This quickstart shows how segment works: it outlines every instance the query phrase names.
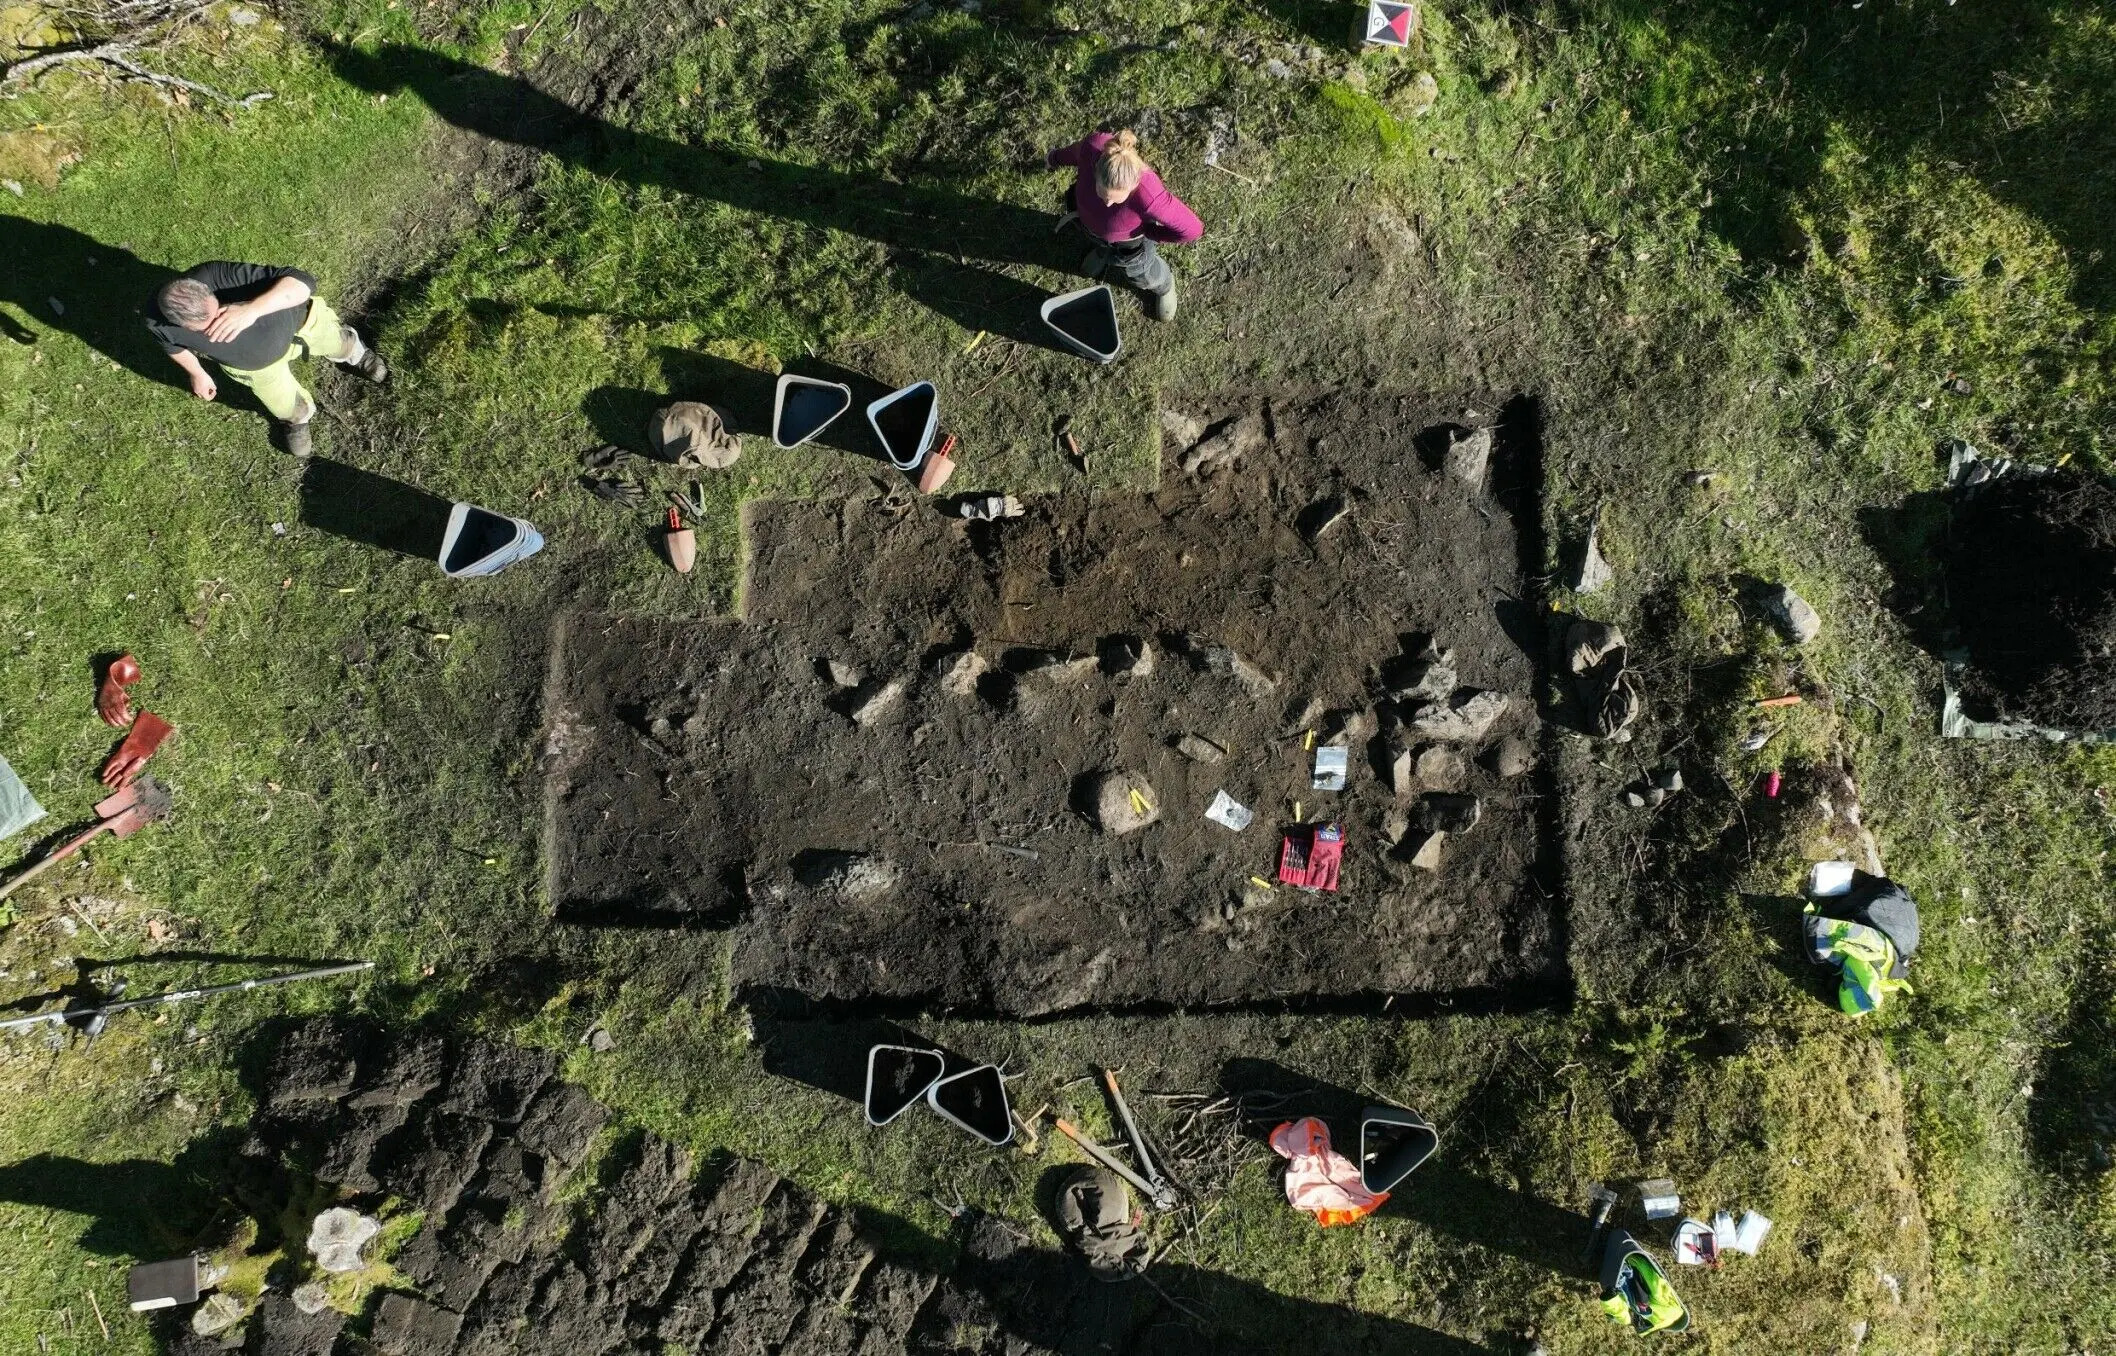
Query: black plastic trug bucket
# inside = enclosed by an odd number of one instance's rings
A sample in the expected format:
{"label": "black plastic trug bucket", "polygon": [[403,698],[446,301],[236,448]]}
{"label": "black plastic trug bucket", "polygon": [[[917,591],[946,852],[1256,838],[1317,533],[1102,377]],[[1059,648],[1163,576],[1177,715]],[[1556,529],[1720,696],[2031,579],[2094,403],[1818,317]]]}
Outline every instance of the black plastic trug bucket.
{"label": "black plastic trug bucket", "polygon": [[892,1045],[876,1045],[870,1048],[865,1093],[865,1112],[869,1125],[886,1125],[925,1096],[944,1071],[945,1059],[939,1051]]}
{"label": "black plastic trug bucket", "polygon": [[1008,1143],[1013,1135],[1013,1123],[1003,1080],[997,1068],[987,1063],[935,1082],[926,1093],[930,1109],[988,1144],[999,1146]]}
{"label": "black plastic trug bucket", "polygon": [[1362,1114],[1360,1134],[1360,1167],[1363,1186],[1373,1193],[1391,1192],[1434,1153],[1438,1144],[1437,1132],[1418,1113],[1397,1107],[1369,1105]]}
{"label": "black plastic trug bucket", "polygon": [[1068,346],[1097,363],[1113,362],[1121,350],[1121,337],[1113,292],[1106,284],[1046,299],[1041,308],[1042,319]]}
{"label": "black plastic trug bucket", "polygon": [[899,389],[869,404],[866,409],[869,422],[889,459],[899,470],[914,471],[921,465],[937,428],[937,390],[930,381],[920,381]]}
{"label": "black plastic trug bucket", "polygon": [[849,386],[785,373],[778,379],[772,423],[772,438],[780,448],[791,448],[812,440],[849,408],[853,400]]}

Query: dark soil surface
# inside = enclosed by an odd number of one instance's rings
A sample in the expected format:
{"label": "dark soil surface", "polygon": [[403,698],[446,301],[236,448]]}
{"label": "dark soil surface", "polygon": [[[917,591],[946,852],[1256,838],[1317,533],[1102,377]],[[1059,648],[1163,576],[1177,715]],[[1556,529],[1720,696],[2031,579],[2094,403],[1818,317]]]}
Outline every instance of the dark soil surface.
{"label": "dark soil surface", "polygon": [[[1459,410],[1366,392],[1192,406],[1208,442],[1245,446],[1234,467],[1185,474],[1173,445],[1158,493],[1033,503],[1020,519],[969,524],[915,499],[752,504],[743,620],[700,623],[576,616],[556,647],[546,746],[552,896],[569,922],[734,927],[734,980],[746,996],[929,1005],[1010,1015],[1429,994],[1468,998],[1538,993],[1563,976],[1556,898],[1537,872],[1546,798],[1539,773],[1501,779],[1475,756],[1506,736],[1535,738],[1535,664],[1508,632],[1542,632],[1524,598],[1514,520],[1499,500],[1428,468]],[[1398,727],[1416,706],[1387,696],[1425,636],[1452,650],[1461,688],[1507,694],[1506,713],[1481,740],[1460,745],[1460,780],[1392,787],[1393,756],[1432,742]],[[1272,885],[1283,828],[1328,818],[1344,824],[1343,888],[1332,895]],[[1112,770],[1142,775],[1158,822],[1119,836],[1096,826],[1095,783]],[[1445,840],[1437,873],[1409,863],[1440,792],[1479,797],[1480,822]],[[1311,738],[1349,740],[1351,781],[1343,793],[1311,790]],[[1202,817],[1221,788],[1257,815],[1241,833]],[[973,683],[950,685],[956,657],[973,652],[988,667]],[[1226,750],[1220,762],[1193,760],[1175,747],[1190,735]],[[1534,456],[1501,430],[1494,473]]]}
{"label": "dark soil surface", "polygon": [[272,1057],[233,1190],[255,1216],[275,1219],[307,1173],[343,1188],[364,1208],[394,1197],[425,1211],[421,1229],[389,1260],[412,1289],[382,1293],[364,1316],[306,1315],[272,1292],[228,1339],[194,1337],[184,1309],[161,1319],[166,1349],[179,1356],[233,1351],[331,1356],[500,1356],[782,1352],[794,1356],[1081,1353],[1256,1352],[1284,1350],[1288,1335],[1327,1323],[1333,1351],[1468,1353],[1479,1348],[1409,1325],[1277,1295],[1252,1284],[1178,1265],[1161,1265],[1150,1284],[1096,1281],[1076,1258],[1036,1243],[1021,1224],[968,1212],[956,1239],[903,1256],[906,1224],[840,1209],[756,1162],[721,1158],[697,1165],[683,1149],[648,1134],[622,1143],[598,1163],[591,1193],[565,1190],[609,1116],[582,1089],[555,1079],[550,1055],[475,1042],[453,1049],[436,1036],[384,1036],[358,1022],[325,1017],[297,1026]]}
{"label": "dark soil surface", "polygon": [[2116,483],[2095,475],[2062,471],[2044,476],[2008,475],[1966,491],[1955,509],[1946,569],[1950,611],[1970,657],[1964,689],[1969,698],[2003,717],[2088,733],[2116,729]]}

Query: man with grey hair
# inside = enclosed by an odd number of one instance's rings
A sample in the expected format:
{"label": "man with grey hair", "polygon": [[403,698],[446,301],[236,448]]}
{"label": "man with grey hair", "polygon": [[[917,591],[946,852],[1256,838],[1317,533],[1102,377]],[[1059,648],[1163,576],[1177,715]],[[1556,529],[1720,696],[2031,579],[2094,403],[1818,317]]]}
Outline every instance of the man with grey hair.
{"label": "man with grey hair", "polygon": [[199,359],[211,358],[230,379],[249,387],[277,422],[289,452],[305,458],[312,450],[309,424],[316,410],[315,400],[293,375],[291,361],[310,355],[336,363],[378,383],[387,379],[388,366],[315,292],[316,278],[296,268],[217,261],[198,265],[157,291],[147,324],[172,359],[188,374],[193,395],[211,401],[219,388]]}

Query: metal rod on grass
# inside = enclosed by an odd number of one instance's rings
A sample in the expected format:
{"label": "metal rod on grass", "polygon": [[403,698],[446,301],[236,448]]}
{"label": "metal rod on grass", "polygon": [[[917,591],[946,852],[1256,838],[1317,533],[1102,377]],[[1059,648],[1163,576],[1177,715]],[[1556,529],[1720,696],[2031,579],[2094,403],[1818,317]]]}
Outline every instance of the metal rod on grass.
{"label": "metal rod on grass", "polygon": [[42,1024],[94,1020],[127,1010],[162,1005],[306,980],[332,977],[364,971],[374,967],[374,961],[361,961],[195,989],[174,991],[141,999],[123,1000],[91,1007],[67,1009],[0,1021],[0,1033],[23,1030]]}

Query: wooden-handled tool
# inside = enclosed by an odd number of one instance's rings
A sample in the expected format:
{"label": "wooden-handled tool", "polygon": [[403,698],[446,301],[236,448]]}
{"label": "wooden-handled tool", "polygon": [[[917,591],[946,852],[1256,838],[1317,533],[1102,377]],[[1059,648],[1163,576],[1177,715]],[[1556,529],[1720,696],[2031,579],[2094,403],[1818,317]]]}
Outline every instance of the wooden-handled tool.
{"label": "wooden-handled tool", "polygon": [[672,567],[679,573],[689,573],[695,562],[695,539],[693,529],[684,526],[680,510],[671,506],[667,514],[667,527],[664,540],[668,559]]}
{"label": "wooden-handled tool", "polygon": [[171,795],[152,777],[143,775],[95,805],[98,822],[0,886],[0,899],[79,851],[99,835],[107,832],[116,837],[128,836],[146,825],[167,818],[171,810]]}

